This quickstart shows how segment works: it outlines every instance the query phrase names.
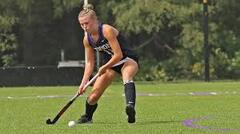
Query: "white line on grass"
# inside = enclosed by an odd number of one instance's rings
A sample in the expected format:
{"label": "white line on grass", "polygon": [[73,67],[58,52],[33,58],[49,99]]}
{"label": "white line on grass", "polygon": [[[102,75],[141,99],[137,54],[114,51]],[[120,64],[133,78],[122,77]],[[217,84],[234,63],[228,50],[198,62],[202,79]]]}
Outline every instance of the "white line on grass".
{"label": "white line on grass", "polygon": [[71,95],[49,95],[45,96],[14,96],[0,97],[0,99],[10,99],[8,100],[17,99],[46,99],[61,98],[69,98],[73,96]]}
{"label": "white line on grass", "polygon": [[[229,91],[217,92],[211,91],[209,92],[186,92],[178,93],[180,92],[174,93],[163,93],[165,92],[159,93],[140,93],[142,92],[137,93],[137,96],[146,96],[151,97],[168,96],[199,96],[208,96],[225,95],[239,95],[240,93],[236,91]],[[69,98],[73,96],[74,95],[50,95],[42,96],[38,95],[40,96],[1,96],[0,99],[6,99],[10,100],[15,99],[47,99],[64,98]],[[86,97],[86,95],[82,96],[80,97]],[[125,96],[125,94],[122,94],[122,96]]]}
{"label": "white line on grass", "polygon": [[[185,92],[179,93],[180,92],[174,93],[137,93],[137,96],[190,96],[188,95],[195,96],[208,96],[223,95],[235,95],[240,94],[239,92],[235,91],[230,91],[232,92],[226,91],[222,92],[208,91],[210,92],[205,91],[203,92],[187,92],[183,93]],[[125,96],[124,94],[121,95]]]}

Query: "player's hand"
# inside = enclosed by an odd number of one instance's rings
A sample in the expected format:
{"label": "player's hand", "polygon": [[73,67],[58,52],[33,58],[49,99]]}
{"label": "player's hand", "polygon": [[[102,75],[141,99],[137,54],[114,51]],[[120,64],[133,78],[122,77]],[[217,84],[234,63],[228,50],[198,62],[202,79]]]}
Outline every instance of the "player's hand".
{"label": "player's hand", "polygon": [[82,82],[80,86],[79,87],[78,94],[80,94],[80,95],[84,93],[86,89],[84,88],[87,82]]}

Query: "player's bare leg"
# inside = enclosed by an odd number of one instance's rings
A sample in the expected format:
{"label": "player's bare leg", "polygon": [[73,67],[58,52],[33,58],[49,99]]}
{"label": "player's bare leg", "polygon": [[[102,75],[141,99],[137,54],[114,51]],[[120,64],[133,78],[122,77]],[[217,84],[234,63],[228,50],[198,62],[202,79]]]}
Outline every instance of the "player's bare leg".
{"label": "player's bare leg", "polygon": [[95,83],[94,84],[92,92],[89,95],[86,101],[85,112],[85,114],[81,116],[81,117],[78,121],[78,123],[90,123],[92,122],[92,118],[93,114],[97,108],[97,102],[101,96],[104,92],[106,88],[110,85],[113,79],[114,79],[115,73],[113,70],[109,69],[105,72],[105,73],[98,77]]}
{"label": "player's bare leg", "polygon": [[138,70],[138,63],[131,59],[124,63],[124,65],[121,71],[122,71],[122,76],[124,84],[125,95],[126,99],[126,113],[128,116],[128,122],[130,123],[134,123],[135,121],[135,115],[136,113],[134,107],[135,109],[136,96],[135,85],[133,79],[133,78],[136,74]]}

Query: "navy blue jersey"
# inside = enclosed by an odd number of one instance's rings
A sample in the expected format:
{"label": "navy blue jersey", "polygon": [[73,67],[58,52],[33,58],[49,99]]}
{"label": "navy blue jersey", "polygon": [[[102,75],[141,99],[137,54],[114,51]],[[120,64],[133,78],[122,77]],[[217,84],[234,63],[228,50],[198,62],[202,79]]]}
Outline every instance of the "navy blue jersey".
{"label": "navy blue jersey", "polygon": [[[103,32],[103,24],[100,24],[98,30],[99,34],[99,38],[96,43],[94,41],[91,35],[89,34],[87,34],[87,38],[89,43],[93,48],[95,51],[99,51],[102,55],[103,54],[104,61],[105,63],[109,60],[110,60],[113,54],[112,50],[109,44],[107,39],[104,37]],[[119,43],[123,56],[122,60],[123,59],[125,59],[127,57],[131,58],[135,60],[137,60],[137,56],[129,47],[124,37],[119,33],[117,37]]]}

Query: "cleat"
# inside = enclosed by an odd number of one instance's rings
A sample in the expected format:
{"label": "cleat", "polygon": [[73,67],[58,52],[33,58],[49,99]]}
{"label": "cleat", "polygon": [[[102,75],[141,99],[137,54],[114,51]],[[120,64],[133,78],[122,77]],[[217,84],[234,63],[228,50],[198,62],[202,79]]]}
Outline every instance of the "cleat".
{"label": "cleat", "polygon": [[136,113],[133,105],[128,104],[126,107],[126,113],[128,116],[128,123],[135,123],[135,115]]}
{"label": "cleat", "polygon": [[84,115],[83,115],[79,118],[81,119],[78,119],[77,123],[80,124],[88,124],[93,123],[92,119],[90,119],[86,114]]}

